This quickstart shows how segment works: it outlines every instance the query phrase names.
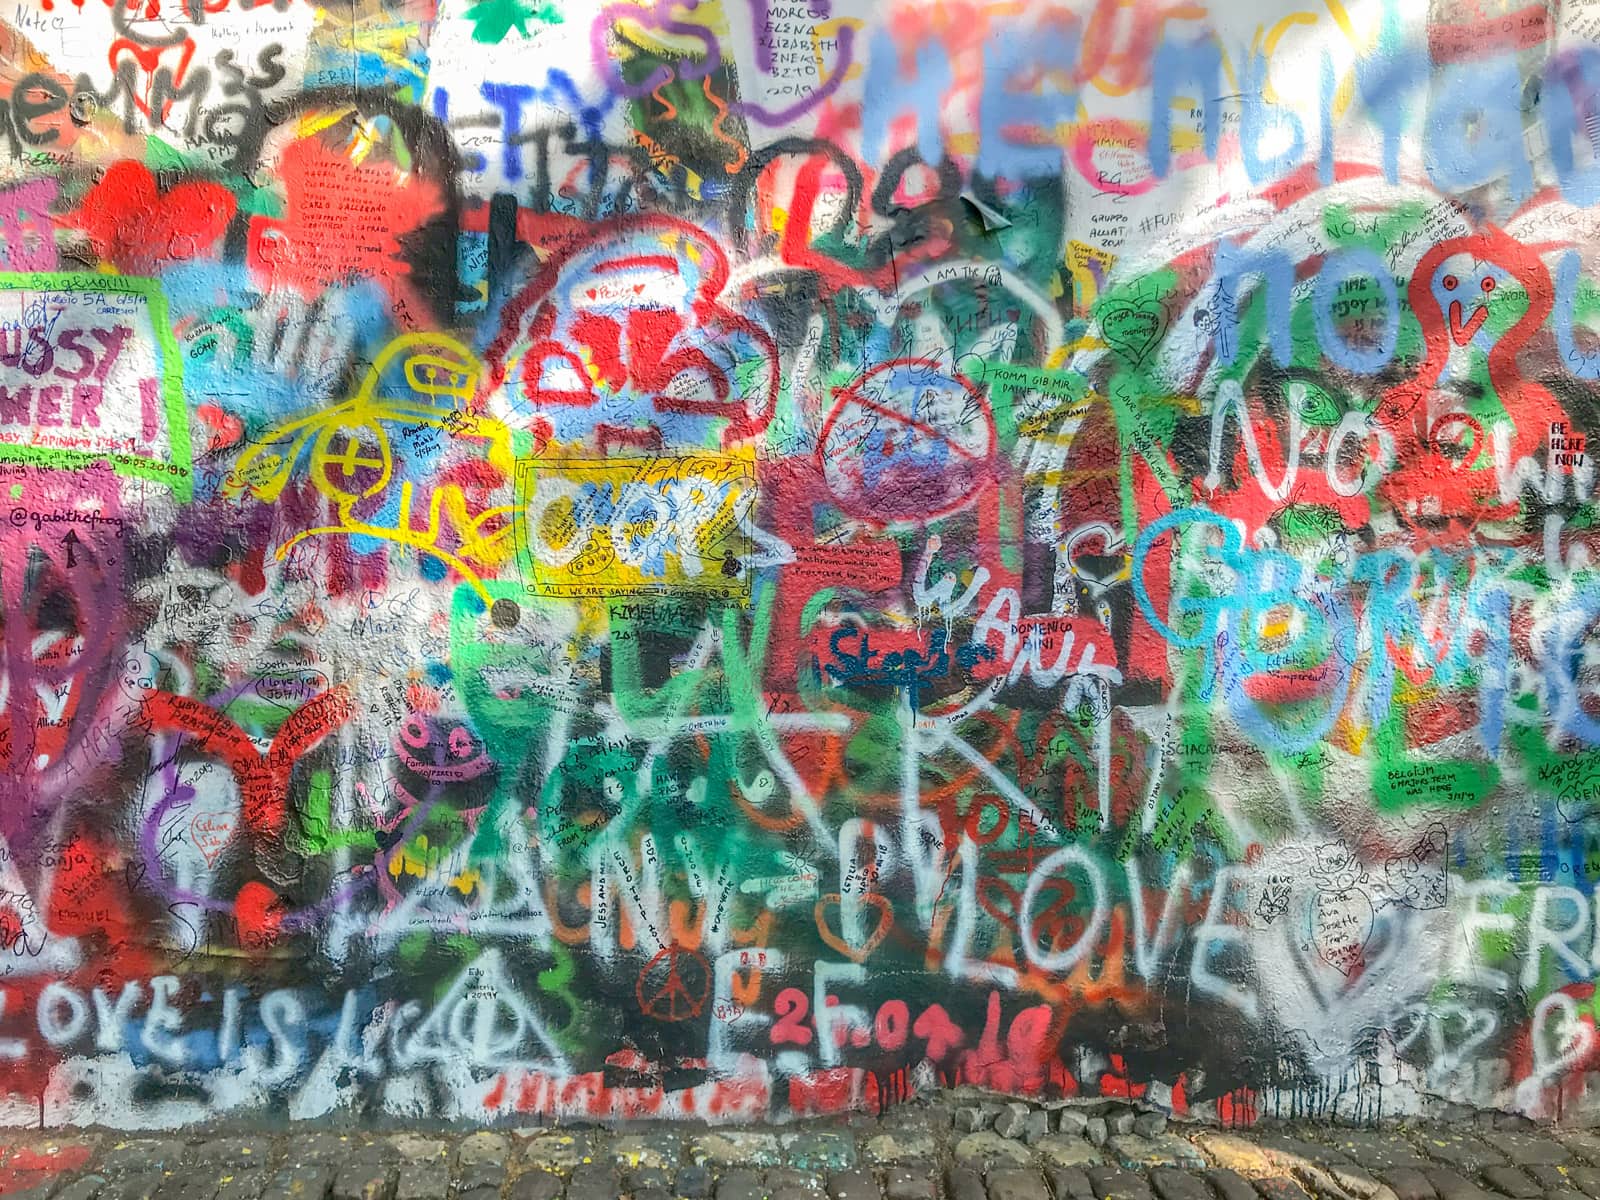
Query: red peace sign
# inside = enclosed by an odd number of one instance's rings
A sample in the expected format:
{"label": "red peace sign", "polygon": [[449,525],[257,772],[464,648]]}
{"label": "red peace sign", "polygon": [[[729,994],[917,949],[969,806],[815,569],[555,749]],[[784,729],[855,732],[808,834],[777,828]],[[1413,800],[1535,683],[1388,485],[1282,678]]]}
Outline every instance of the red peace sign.
{"label": "red peace sign", "polygon": [[698,1017],[702,1012],[710,991],[710,969],[707,960],[695,950],[674,943],[657,952],[641,971],[636,984],[636,995],[642,1012],[654,1019],[666,1022],[680,1022]]}

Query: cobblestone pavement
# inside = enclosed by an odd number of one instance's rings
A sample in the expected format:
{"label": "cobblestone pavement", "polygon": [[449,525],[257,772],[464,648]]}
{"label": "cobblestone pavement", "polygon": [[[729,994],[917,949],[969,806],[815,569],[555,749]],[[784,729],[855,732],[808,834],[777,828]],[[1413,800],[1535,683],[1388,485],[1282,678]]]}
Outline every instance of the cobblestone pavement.
{"label": "cobblestone pavement", "polygon": [[657,1124],[605,1130],[577,1125],[472,1133],[199,1132],[188,1136],[130,1136],[112,1132],[0,1133],[0,1193],[35,1200],[769,1200],[1540,1200],[1600,1200],[1600,1133],[1539,1129],[1516,1119],[1479,1117],[1457,1124],[1403,1125],[1376,1130],[1286,1123],[1245,1131],[1169,1126],[1161,1115],[1117,1107],[1039,1106],[981,1098],[945,1098],[896,1108],[881,1118],[851,1117],[754,1130]]}

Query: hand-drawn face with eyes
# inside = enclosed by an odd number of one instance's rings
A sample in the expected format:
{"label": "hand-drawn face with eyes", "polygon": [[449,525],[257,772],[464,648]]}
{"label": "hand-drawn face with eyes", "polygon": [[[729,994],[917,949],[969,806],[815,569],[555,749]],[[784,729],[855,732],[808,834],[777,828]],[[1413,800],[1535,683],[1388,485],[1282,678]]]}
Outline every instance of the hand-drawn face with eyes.
{"label": "hand-drawn face with eyes", "polygon": [[[1481,259],[1465,252],[1449,256],[1438,268],[1431,282],[1432,294],[1446,318],[1451,338],[1457,346],[1465,346],[1475,341],[1488,317],[1490,305],[1507,288],[1515,285],[1514,276],[1491,260]],[[1486,350],[1493,339],[1487,338],[1478,344]]]}

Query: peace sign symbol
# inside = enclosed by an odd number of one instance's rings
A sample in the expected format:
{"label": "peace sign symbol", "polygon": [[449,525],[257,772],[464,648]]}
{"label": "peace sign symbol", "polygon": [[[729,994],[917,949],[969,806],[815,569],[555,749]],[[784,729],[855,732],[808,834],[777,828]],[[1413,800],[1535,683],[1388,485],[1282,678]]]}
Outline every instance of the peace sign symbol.
{"label": "peace sign symbol", "polygon": [[642,1012],[654,1019],[666,1022],[680,1022],[698,1017],[702,1012],[710,990],[710,969],[706,959],[696,951],[675,943],[657,952],[641,971],[636,984],[636,995]]}

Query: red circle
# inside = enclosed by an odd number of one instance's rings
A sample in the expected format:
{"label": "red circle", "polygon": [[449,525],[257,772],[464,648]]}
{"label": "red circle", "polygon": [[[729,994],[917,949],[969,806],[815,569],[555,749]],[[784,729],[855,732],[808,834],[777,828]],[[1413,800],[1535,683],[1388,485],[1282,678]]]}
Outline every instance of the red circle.
{"label": "red circle", "polygon": [[[984,394],[965,376],[924,359],[902,358],[881,363],[848,386],[834,389],[835,400],[819,431],[815,462],[835,503],[849,515],[878,522],[927,521],[952,514],[972,503],[992,473],[998,438],[992,411]],[[961,397],[961,426],[939,424],[873,397],[870,392],[881,386],[906,387],[894,381],[897,374],[910,376],[907,389],[925,395],[940,384]],[[927,470],[917,460],[925,453],[941,460],[939,470]],[[982,444],[964,444],[961,433],[977,433]]]}

